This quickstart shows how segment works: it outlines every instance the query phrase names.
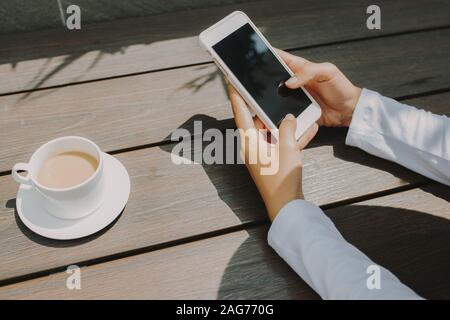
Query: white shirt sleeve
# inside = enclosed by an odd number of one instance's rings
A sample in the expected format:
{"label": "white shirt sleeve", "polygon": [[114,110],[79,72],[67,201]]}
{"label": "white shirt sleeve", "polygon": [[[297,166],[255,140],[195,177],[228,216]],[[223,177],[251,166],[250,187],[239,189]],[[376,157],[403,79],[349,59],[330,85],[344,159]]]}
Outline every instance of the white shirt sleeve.
{"label": "white shirt sleeve", "polygon": [[268,234],[268,241],[270,245],[296,272],[300,277],[324,299],[421,299],[418,295],[402,283],[390,272],[386,269],[377,265],[359,250],[344,239],[332,222],[318,206],[303,200],[294,200],[283,207],[274,220]]}
{"label": "white shirt sleeve", "polygon": [[[331,221],[320,208],[304,200],[296,200],[287,204],[280,210],[269,231],[268,242],[281,257],[324,299],[421,299],[418,295],[402,283],[389,271],[375,264],[364,254],[345,240]],[[355,110],[346,140],[347,145],[356,146],[372,154],[398,163],[425,176],[450,186],[450,119],[444,116],[440,116],[402,104],[392,99],[385,97],[364,88]],[[376,279],[378,270],[380,282]]]}
{"label": "white shirt sleeve", "polygon": [[346,144],[358,147],[369,153],[385,159],[393,161],[427,177],[450,186],[450,119],[445,116],[436,115],[398,102],[367,89],[363,89],[361,96],[355,109],[346,140]]}

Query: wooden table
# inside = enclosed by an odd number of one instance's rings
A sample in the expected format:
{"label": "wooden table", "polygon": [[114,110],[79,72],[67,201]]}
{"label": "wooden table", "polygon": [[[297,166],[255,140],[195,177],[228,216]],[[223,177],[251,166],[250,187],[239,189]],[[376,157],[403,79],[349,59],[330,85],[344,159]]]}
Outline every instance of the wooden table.
{"label": "wooden table", "polygon": [[[174,165],[169,154],[175,144],[169,140],[171,132],[181,127],[191,130],[194,120],[203,120],[203,128],[234,128],[229,104],[221,77],[211,60],[200,48],[196,36],[201,30],[231,11],[239,9],[247,12],[274,45],[315,61],[331,61],[338,65],[356,84],[437,113],[450,115],[450,2],[437,0],[377,1],[382,10],[382,30],[366,29],[366,8],[372,1],[277,0],[262,1],[83,26],[79,32],[62,29],[0,36],[0,299],[65,298],[146,298],[292,298],[319,298],[267,245],[266,238],[269,225],[264,208],[244,165]],[[379,159],[344,144],[346,129],[322,129],[304,154],[304,187],[306,198],[320,205],[349,241],[365,252],[376,262],[392,270],[401,280],[426,298],[450,298],[450,193],[448,188],[390,162]],[[53,241],[34,234],[21,223],[15,210],[15,198],[18,186],[10,176],[13,163],[26,161],[37,147],[50,139],[65,135],[81,135],[93,140],[125,165],[131,177],[132,191],[128,204],[119,218],[105,230],[83,239],[72,241]],[[67,265],[81,266],[82,290],[66,289]]]}

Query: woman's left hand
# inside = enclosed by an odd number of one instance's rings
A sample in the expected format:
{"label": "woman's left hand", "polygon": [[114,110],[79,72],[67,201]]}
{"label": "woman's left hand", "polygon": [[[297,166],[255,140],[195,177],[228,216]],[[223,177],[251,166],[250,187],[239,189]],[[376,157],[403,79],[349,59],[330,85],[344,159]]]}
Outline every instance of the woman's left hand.
{"label": "woman's left hand", "polygon": [[[263,199],[271,222],[274,219],[282,207],[291,201],[297,199],[303,199],[302,184],[302,165],[301,152],[316,134],[318,130],[318,126],[315,122],[297,142],[295,136],[297,121],[293,115],[287,115],[280,126],[277,142],[267,141],[267,130],[263,124],[257,117],[253,118],[252,117],[245,102],[233,87],[229,84],[228,89],[237,128],[241,130],[241,155]],[[249,143],[249,139],[242,138],[252,134],[258,137],[256,143]],[[271,169],[267,168],[267,161],[262,162],[261,159],[267,158],[268,152],[270,155],[270,165]]]}

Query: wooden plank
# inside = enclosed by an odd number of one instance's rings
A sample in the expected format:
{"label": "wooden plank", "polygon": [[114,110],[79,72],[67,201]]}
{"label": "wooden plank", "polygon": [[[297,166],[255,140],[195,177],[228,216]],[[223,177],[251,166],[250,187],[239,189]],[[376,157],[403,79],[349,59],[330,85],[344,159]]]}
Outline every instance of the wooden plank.
{"label": "wooden plank", "polygon": [[[215,6],[232,3],[253,1],[255,0],[208,0],[207,2],[199,0],[179,1],[155,0],[133,0],[129,1],[117,0],[109,0],[105,1],[80,1],[76,3],[80,6],[82,16],[81,21],[82,28],[86,25],[102,21],[107,21],[152,15],[185,10],[191,10],[203,7]],[[65,27],[62,22],[61,11],[64,12],[64,21],[69,15],[65,13],[70,4],[61,1],[43,0],[37,5],[30,7],[28,2],[23,2],[15,1],[2,4],[2,9],[0,13],[0,33],[27,32],[44,29]]]}
{"label": "wooden plank", "polygon": [[22,34],[4,35],[0,37],[0,93],[7,93],[129,74],[206,62],[211,60],[200,48],[196,37],[201,30],[234,10],[242,10],[248,13],[275,46],[283,48],[294,48],[318,45],[345,40],[350,40],[450,25],[450,3],[441,0],[387,1],[378,1],[383,17],[381,30],[367,30],[366,25],[366,9],[372,2],[368,0],[317,1],[313,0],[296,1],[288,0],[275,1],[271,0],[186,11],[141,18],[102,23],[95,25],[83,25],[80,31],[69,31],[63,28]]}
{"label": "wooden plank", "polygon": [[[65,87],[0,97],[0,171],[10,170],[14,163],[25,161],[38,146],[55,137],[66,135],[81,135],[96,141],[104,151],[109,151],[168,140],[173,130],[179,127],[191,127],[195,119],[204,121],[204,127],[230,127],[233,121],[222,121],[232,117],[222,78],[217,72],[216,67],[211,64],[108,80]],[[358,85],[375,89],[386,95],[396,97],[448,87],[450,83],[450,74],[443,72],[450,64],[450,57],[447,53],[450,49],[450,29],[438,31],[421,33],[314,48],[294,52],[317,61],[333,61]],[[449,111],[446,99],[444,111]]]}
{"label": "wooden plank", "polygon": [[[0,299],[173,299],[312,299],[317,297],[312,291],[266,244],[267,227],[258,227],[164,249],[81,268],[81,290],[66,290],[67,273],[62,272],[0,288]],[[425,298],[450,298],[450,279],[447,274],[450,267],[450,208],[448,188],[436,184],[420,189],[415,189],[325,211],[349,241],[371,257],[375,262],[388,268],[403,282]]]}
{"label": "wooden plank", "polygon": [[[107,232],[77,241],[61,242],[48,240],[35,235],[23,226],[14,211],[17,185],[10,176],[0,177],[0,241],[2,245],[0,249],[0,280],[66,265],[73,262],[89,260],[122,252],[169,242],[225,228],[238,226],[247,222],[264,220],[266,216],[262,203],[244,165],[174,165],[171,160],[172,144],[118,154],[118,158],[124,163],[131,177],[132,193],[128,204],[120,219]],[[304,154],[304,189],[307,199],[323,205],[366,195],[413,183],[423,182],[424,178],[392,163],[375,158],[357,149],[344,146],[345,130],[326,130]],[[197,154],[202,149],[196,149]]]}
{"label": "wooden plank", "polygon": [[346,239],[366,253],[377,263],[386,267],[420,295],[428,299],[450,299],[450,279],[447,274],[450,269],[450,187],[437,184],[377,199],[373,199],[359,204],[334,209],[330,215]]}

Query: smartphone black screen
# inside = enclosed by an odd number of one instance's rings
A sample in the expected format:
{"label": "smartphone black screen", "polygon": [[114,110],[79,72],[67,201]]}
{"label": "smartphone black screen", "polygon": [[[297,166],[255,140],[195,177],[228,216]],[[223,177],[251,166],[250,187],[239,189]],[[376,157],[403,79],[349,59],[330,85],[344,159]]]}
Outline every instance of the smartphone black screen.
{"label": "smartphone black screen", "polygon": [[282,119],[289,113],[297,116],[305,110],[312,102],[305,93],[301,89],[291,90],[284,85],[285,81],[291,77],[283,66],[268,48],[259,36],[253,29],[250,24],[245,24],[212,47],[215,51],[225,63],[271,120],[278,127]]}

